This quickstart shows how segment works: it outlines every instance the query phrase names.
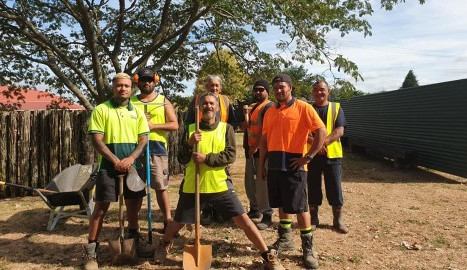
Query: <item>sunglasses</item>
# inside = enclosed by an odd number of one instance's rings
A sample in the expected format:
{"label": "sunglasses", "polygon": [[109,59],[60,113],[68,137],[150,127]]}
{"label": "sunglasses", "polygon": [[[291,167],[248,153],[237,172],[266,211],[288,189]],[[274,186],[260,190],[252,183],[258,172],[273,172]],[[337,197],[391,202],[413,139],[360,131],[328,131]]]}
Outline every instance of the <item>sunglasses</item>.
{"label": "sunglasses", "polygon": [[262,92],[266,90],[265,88],[253,88],[253,92]]}

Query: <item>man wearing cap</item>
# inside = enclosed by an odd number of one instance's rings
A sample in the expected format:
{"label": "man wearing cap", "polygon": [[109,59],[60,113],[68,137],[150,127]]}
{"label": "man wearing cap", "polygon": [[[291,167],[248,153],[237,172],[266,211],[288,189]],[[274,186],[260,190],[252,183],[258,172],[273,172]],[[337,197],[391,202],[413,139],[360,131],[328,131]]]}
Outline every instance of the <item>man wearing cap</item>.
{"label": "man wearing cap", "polygon": [[[340,139],[343,135],[346,124],[344,113],[338,102],[329,102],[328,98],[330,90],[327,82],[323,80],[318,80],[313,85],[313,89],[312,93],[314,98],[313,106],[322,120],[326,124],[327,134],[323,146],[317,155],[308,165],[308,182],[309,202],[311,218],[311,225],[315,228],[319,225],[318,208],[322,202],[323,196],[321,187],[322,183],[322,174],[324,174],[324,179],[326,195],[328,202],[332,207],[333,217],[333,226],[336,231],[344,234],[348,233],[348,228],[343,224],[342,217],[343,198],[341,185],[342,163],[343,153]],[[309,142],[313,142],[313,137],[309,137]]]}
{"label": "man wearing cap", "polygon": [[171,218],[170,202],[168,193],[169,181],[168,155],[167,148],[168,144],[167,139],[167,132],[177,130],[179,126],[177,120],[174,108],[170,101],[162,95],[154,91],[155,86],[159,79],[153,70],[145,68],[137,72],[138,78],[137,85],[141,93],[132,97],[131,102],[136,106],[144,111],[150,131],[149,140],[149,145],[151,180],[151,187],[156,191],[156,199],[160,209],[164,216],[163,227],[164,232],[168,222]]}
{"label": "man wearing cap", "polygon": [[272,225],[272,218],[273,210],[269,206],[267,187],[267,182],[261,180],[256,178],[259,155],[259,146],[261,138],[263,119],[265,113],[274,103],[268,99],[270,86],[268,82],[264,80],[258,80],[253,86],[252,93],[255,103],[250,105],[247,112],[249,119],[245,121],[246,127],[244,135],[244,144],[246,160],[245,171],[245,188],[247,196],[249,200],[250,207],[248,215],[260,230],[264,230]]}
{"label": "man wearing cap", "polygon": [[[164,263],[171,249],[173,236],[183,228],[184,224],[195,224],[195,179],[197,172],[199,176],[200,208],[209,203],[226,219],[231,217],[236,225],[243,230],[247,237],[259,251],[267,270],[284,270],[276,256],[276,251],[268,248],[259,231],[247,215],[233,187],[230,174],[227,166],[235,161],[236,153],[235,133],[231,125],[220,121],[215,117],[219,109],[219,104],[215,94],[207,93],[201,96],[199,106],[203,116],[199,124],[199,130],[196,130],[196,124],[190,124],[187,129],[186,135],[179,148],[178,159],[181,164],[186,164],[185,175],[180,187],[179,198],[173,222],[170,223],[156,250],[154,259],[154,263]],[[197,143],[197,153],[193,150]]]}
{"label": "man wearing cap", "polygon": [[[116,202],[119,192],[118,175],[125,175],[125,182],[131,166],[141,170],[143,165],[137,160],[147,143],[147,137],[149,130],[143,111],[132,105],[129,101],[131,94],[131,79],[129,75],[124,73],[117,73],[112,81],[112,97],[107,101],[97,106],[93,111],[90,119],[88,132],[92,137],[93,146],[99,154],[99,170],[96,183],[95,194],[95,206],[89,224],[88,244],[84,246],[84,270],[98,269],[97,259],[98,237],[102,228],[103,220],[111,202]],[[138,217],[145,191],[132,192],[125,183],[123,192],[127,209],[128,229],[138,231]]]}
{"label": "man wearing cap", "polygon": [[[264,117],[263,124],[258,171],[258,178],[267,180],[270,206],[279,209],[280,226],[278,228],[278,239],[272,246],[280,252],[294,249],[294,241],[291,227],[293,214],[296,214],[302,243],[303,259],[305,267],[314,269],[318,268],[318,260],[313,248],[313,237],[307,199],[307,183],[304,165],[309,163],[322,147],[326,133],[325,126],[311,105],[292,96],[293,85],[290,77],[286,74],[281,74],[274,77],[272,81],[275,96],[278,103],[267,111]],[[315,136],[310,150],[306,150],[307,137],[310,132],[314,132]],[[268,167],[266,172],[265,165],[266,157],[268,161]]]}

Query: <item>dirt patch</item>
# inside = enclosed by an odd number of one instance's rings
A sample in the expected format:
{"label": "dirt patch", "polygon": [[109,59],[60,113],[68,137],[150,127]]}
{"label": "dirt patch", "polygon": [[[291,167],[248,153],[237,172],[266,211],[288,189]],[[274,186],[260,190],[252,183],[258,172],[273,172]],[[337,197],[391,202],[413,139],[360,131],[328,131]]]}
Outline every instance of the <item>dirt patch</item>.
{"label": "dirt patch", "polygon": [[[341,235],[331,230],[332,214],[326,201],[320,209],[320,226],[314,235],[314,243],[320,257],[320,269],[460,269],[467,269],[467,188],[465,179],[420,169],[410,170],[396,170],[387,163],[364,155],[345,152],[343,185],[345,204],[344,219],[350,230],[349,234]],[[88,225],[86,219],[72,218],[60,222],[52,233],[47,231],[48,209],[39,197],[27,197],[0,200],[0,269],[76,269],[81,265],[81,245],[86,242]],[[257,269],[261,267],[258,253],[241,231],[231,223],[210,225],[202,230],[202,243],[213,245],[213,269]],[[137,266],[118,268],[110,265],[108,248],[105,240],[118,238],[117,204],[113,204],[108,214],[101,234],[102,248],[99,258],[102,269],[180,269],[182,265],[182,249],[191,232],[183,229],[183,235],[176,239],[171,261],[163,267],[142,259]],[[243,151],[238,150],[237,160],[231,168],[237,192],[245,206],[248,206],[243,185],[244,159]],[[294,237],[297,244],[297,250],[281,257],[285,267],[289,269],[303,269],[300,257],[298,230]],[[171,177],[172,185],[170,189],[172,208],[176,206],[178,187],[182,176]],[[156,231],[161,228],[161,214],[156,205],[152,207],[156,209],[153,214],[154,240],[160,239],[160,234]],[[261,232],[268,244],[273,243],[277,235],[273,228]],[[146,209],[141,212],[142,233],[147,234]],[[274,218],[277,224],[277,212]]]}

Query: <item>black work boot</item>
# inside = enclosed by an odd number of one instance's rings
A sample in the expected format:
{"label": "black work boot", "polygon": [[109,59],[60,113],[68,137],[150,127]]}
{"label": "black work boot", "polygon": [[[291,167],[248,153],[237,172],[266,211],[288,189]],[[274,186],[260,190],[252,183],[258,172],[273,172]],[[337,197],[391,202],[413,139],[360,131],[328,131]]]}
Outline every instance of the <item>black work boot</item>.
{"label": "black work boot", "polygon": [[92,242],[94,243],[89,243],[85,245],[83,245],[84,254],[83,255],[83,269],[86,270],[96,270],[98,269],[97,256],[97,251],[98,243],[96,242]]}
{"label": "black work boot", "polygon": [[276,252],[293,251],[294,249],[294,244],[292,238],[292,229],[290,228],[282,228],[282,226],[278,226],[278,239],[272,245],[272,249],[274,249],[278,251]]}
{"label": "black work boot", "polygon": [[263,213],[263,216],[261,222],[257,224],[256,225],[259,230],[263,230],[267,229],[267,228],[272,226],[273,222],[272,221],[272,214],[269,214]]}
{"label": "black work boot", "polygon": [[250,219],[256,224],[259,224],[257,223],[261,222],[262,216],[263,216],[258,210],[250,209],[250,210],[247,214]]}
{"label": "black work boot", "polygon": [[319,206],[317,205],[309,205],[310,209],[311,223],[311,229],[315,231],[319,224],[319,219],[318,212]]}
{"label": "black work boot", "polygon": [[318,269],[319,265],[318,260],[318,254],[314,251],[313,246],[313,236],[311,233],[306,235],[301,235],[302,244],[303,256],[303,260],[305,267],[313,269]]}
{"label": "black work boot", "polygon": [[349,230],[348,230],[347,226],[343,224],[342,217],[342,207],[334,207],[334,206],[332,207],[333,213],[333,226],[336,231],[343,234],[347,234]]}

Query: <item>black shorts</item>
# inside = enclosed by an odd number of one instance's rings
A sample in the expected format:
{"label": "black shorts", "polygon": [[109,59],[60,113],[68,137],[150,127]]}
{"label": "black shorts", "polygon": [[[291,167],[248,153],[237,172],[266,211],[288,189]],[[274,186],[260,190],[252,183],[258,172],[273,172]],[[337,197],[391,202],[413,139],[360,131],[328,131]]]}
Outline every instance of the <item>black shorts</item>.
{"label": "black shorts", "polygon": [[[110,202],[114,202],[118,201],[119,187],[119,180],[118,176],[110,174],[106,171],[102,171],[98,173],[96,182],[95,195],[96,201]],[[125,199],[136,199],[144,197],[146,194],[145,188],[144,190],[138,192],[134,192],[128,189],[126,182],[127,175],[125,175],[124,183],[124,187],[123,194]],[[139,174],[141,178],[141,171],[138,170]]]}
{"label": "black shorts", "polygon": [[[230,218],[242,215],[245,211],[234,189],[230,189],[224,192],[208,194],[200,194],[200,209],[204,209],[207,204],[211,204],[214,208],[218,214],[219,214],[225,219],[230,219]],[[181,192],[175,213],[174,220],[180,223],[185,224],[195,224],[195,193],[183,193]]]}
{"label": "black shorts", "polygon": [[307,175],[305,171],[287,171],[269,170],[267,177],[268,187],[269,203],[271,208],[283,208],[284,213],[293,214],[302,213],[308,211],[307,192]]}

